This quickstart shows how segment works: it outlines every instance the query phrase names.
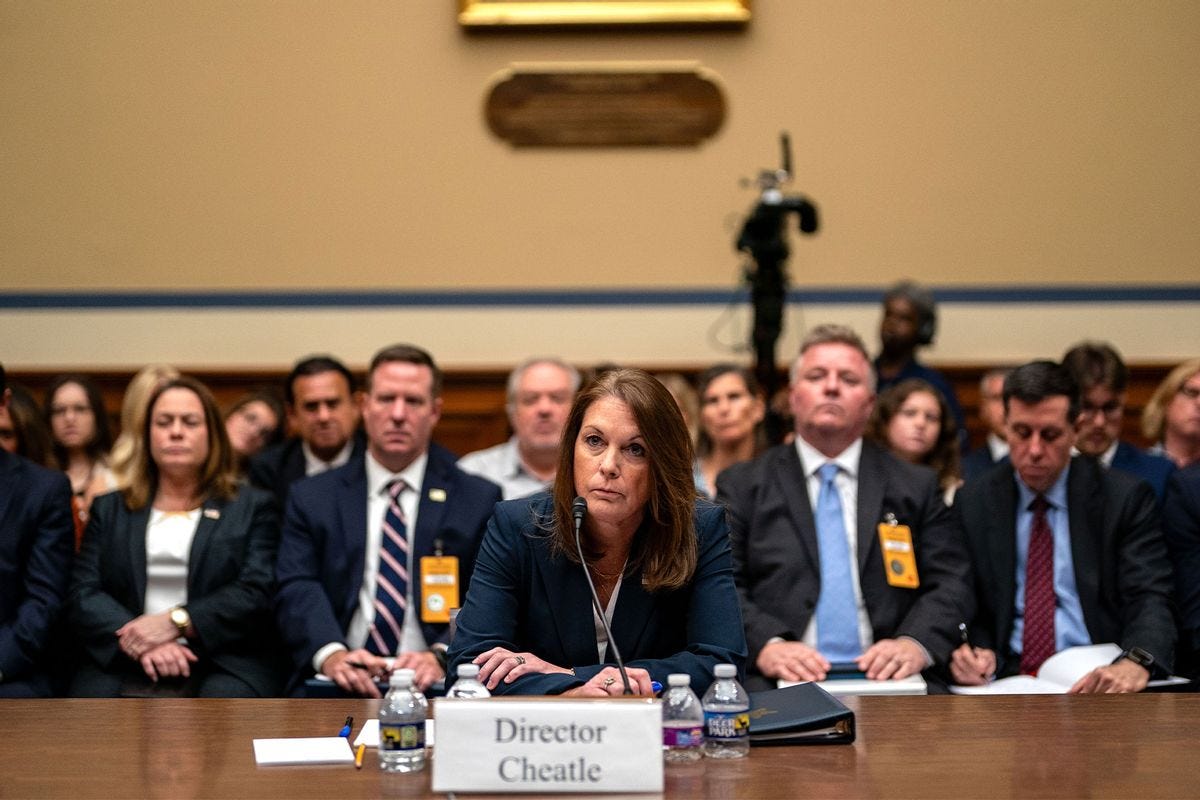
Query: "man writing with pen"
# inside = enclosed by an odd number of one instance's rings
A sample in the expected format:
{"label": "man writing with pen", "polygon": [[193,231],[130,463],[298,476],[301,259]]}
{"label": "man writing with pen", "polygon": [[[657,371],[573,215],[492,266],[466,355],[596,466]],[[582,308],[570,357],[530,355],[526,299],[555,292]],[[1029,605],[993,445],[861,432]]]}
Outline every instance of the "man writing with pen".
{"label": "man writing with pen", "polygon": [[379,351],[371,361],[361,407],[368,449],[362,458],[295,484],[289,496],[277,567],[276,621],[296,667],[288,692],[302,695],[304,679],[318,672],[350,694],[379,697],[375,681],[394,668],[413,668],[415,685],[422,691],[444,678],[444,653],[449,637],[449,612],[465,594],[485,525],[501,495],[500,487],[456,468],[454,455],[430,441],[441,411],[441,372],[427,352],[409,345],[395,345]]}
{"label": "man writing with pen", "polygon": [[962,488],[954,506],[962,521],[975,575],[977,614],[963,643],[952,654],[950,669],[956,684],[979,685],[998,675],[1035,674],[1046,658],[1067,647],[1113,642],[1123,649],[1114,664],[1093,669],[1072,687],[1071,692],[1135,692],[1144,689],[1152,676],[1169,671],[1176,636],[1170,601],[1171,573],[1151,486],[1133,476],[1104,468],[1091,456],[1070,457],[1080,419],[1078,389],[1069,372],[1055,362],[1035,361],[1013,370],[1004,383],[1003,396],[1011,462],[1000,463]]}

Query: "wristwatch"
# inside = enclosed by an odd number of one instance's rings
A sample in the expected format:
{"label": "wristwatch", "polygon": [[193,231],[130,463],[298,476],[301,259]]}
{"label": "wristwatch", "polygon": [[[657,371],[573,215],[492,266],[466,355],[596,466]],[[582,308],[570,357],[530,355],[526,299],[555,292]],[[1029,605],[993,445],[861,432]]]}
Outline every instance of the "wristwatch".
{"label": "wristwatch", "polygon": [[184,606],[178,606],[171,609],[169,613],[169,619],[177,628],[181,636],[186,636],[186,634],[191,622],[189,613]]}
{"label": "wristwatch", "polygon": [[1141,666],[1149,672],[1153,672],[1155,661],[1154,656],[1143,648],[1135,646],[1124,650],[1112,663],[1115,664],[1124,659],[1128,659]]}

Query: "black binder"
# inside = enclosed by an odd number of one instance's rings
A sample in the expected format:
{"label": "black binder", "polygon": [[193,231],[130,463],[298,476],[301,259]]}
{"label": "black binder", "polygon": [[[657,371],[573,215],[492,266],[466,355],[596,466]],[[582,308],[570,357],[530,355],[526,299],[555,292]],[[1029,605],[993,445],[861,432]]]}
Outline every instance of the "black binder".
{"label": "black binder", "polygon": [[752,745],[829,744],[849,744],[855,741],[855,715],[850,709],[815,683],[802,683],[789,687],[750,693],[750,713],[749,736]]}

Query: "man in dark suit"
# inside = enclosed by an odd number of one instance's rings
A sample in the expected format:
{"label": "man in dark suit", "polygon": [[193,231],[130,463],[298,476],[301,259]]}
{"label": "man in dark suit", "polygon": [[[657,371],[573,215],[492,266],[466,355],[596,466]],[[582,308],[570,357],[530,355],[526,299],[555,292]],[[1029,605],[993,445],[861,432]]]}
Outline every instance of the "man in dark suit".
{"label": "man in dark suit", "polygon": [[861,437],[874,403],[872,368],[861,339],[849,328],[825,324],[808,333],[791,373],[790,402],[795,419],[795,444],[773,447],[756,460],[732,467],[717,478],[718,499],[729,508],[735,577],[742,604],[750,662],[747,685],[762,688],[779,680],[823,680],[833,663],[852,661],[872,679],[903,678],[946,660],[954,645],[958,622],[971,611],[966,558],[960,534],[943,503],[935,474],[927,468],[903,463]]}
{"label": "man in dark suit", "polygon": [[1124,419],[1128,370],[1118,352],[1109,343],[1083,342],[1071,348],[1063,357],[1063,365],[1071,374],[1080,392],[1080,415],[1078,420],[1075,447],[1078,452],[1098,459],[1102,466],[1131,474],[1148,482],[1160,501],[1163,497],[1167,480],[1176,467],[1170,459],[1145,452],[1131,444],[1119,439]]}
{"label": "man in dark suit", "polygon": [[1200,679],[1200,464],[1195,464],[1173,473],[1168,483],[1163,506],[1163,525],[1170,557],[1174,568],[1180,621],[1180,673]]}
{"label": "man in dark suit", "polygon": [[283,509],[291,485],[302,478],[318,474],[361,457],[365,448],[365,438],[359,430],[359,409],[355,397],[355,380],[348,368],[333,356],[318,355],[308,357],[296,363],[286,381],[285,390],[286,409],[289,426],[295,435],[285,441],[262,452],[249,463],[248,476],[251,483],[273,493]]}
{"label": "man in dark suit", "polygon": [[345,691],[368,696],[379,696],[372,678],[384,676],[389,668],[414,668],[416,684],[423,689],[444,677],[444,653],[449,636],[449,611],[464,598],[484,528],[502,492],[497,485],[457,469],[453,454],[429,442],[442,408],[441,372],[427,352],[404,344],[382,349],[371,361],[361,408],[367,439],[367,454],[336,469],[295,483],[289,496],[278,563],[277,622],[294,661],[293,691],[314,671],[326,675]]}
{"label": "man in dark suit", "polygon": [[[52,694],[45,658],[48,641],[65,599],[74,541],[70,486],[64,474],[51,471],[0,449],[0,697],[37,697]],[[0,408],[7,407],[10,396],[2,366],[0,366]]]}
{"label": "man in dark suit", "polygon": [[1171,574],[1153,492],[1146,483],[1117,470],[1105,470],[1092,458],[1070,458],[1078,415],[1078,391],[1069,371],[1051,361],[1034,361],[1013,371],[1003,389],[1011,459],[962,489],[953,507],[962,520],[974,569],[978,612],[970,629],[970,645],[962,644],[953,654],[950,671],[956,682],[966,685],[981,684],[994,674],[1035,673],[1047,656],[1067,647],[1114,642],[1124,649],[1122,657],[1085,675],[1071,689],[1076,692],[1129,692],[1144,689],[1153,671],[1170,670],[1175,638],[1170,598]]}

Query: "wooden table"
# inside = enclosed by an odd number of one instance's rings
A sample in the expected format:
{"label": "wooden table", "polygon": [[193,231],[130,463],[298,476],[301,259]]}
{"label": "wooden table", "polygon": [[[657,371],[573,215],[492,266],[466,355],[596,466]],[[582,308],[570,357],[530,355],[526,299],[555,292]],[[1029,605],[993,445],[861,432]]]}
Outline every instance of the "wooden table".
{"label": "wooden table", "polygon": [[[1164,694],[1131,696],[915,697],[852,697],[847,703],[857,711],[858,741],[852,746],[754,748],[749,759],[666,766],[666,794],[671,797],[768,798],[887,798],[1111,797],[1135,800],[1200,796],[1200,769],[1195,761],[1200,739],[1200,695]],[[356,732],[363,720],[376,716],[377,701],[307,700],[0,700],[0,798],[56,797],[69,798],[298,798],[429,797],[429,769],[414,775],[381,774],[371,750],[361,772],[346,766],[256,767],[252,752],[252,738],[335,735],[347,714],[354,714]]]}

